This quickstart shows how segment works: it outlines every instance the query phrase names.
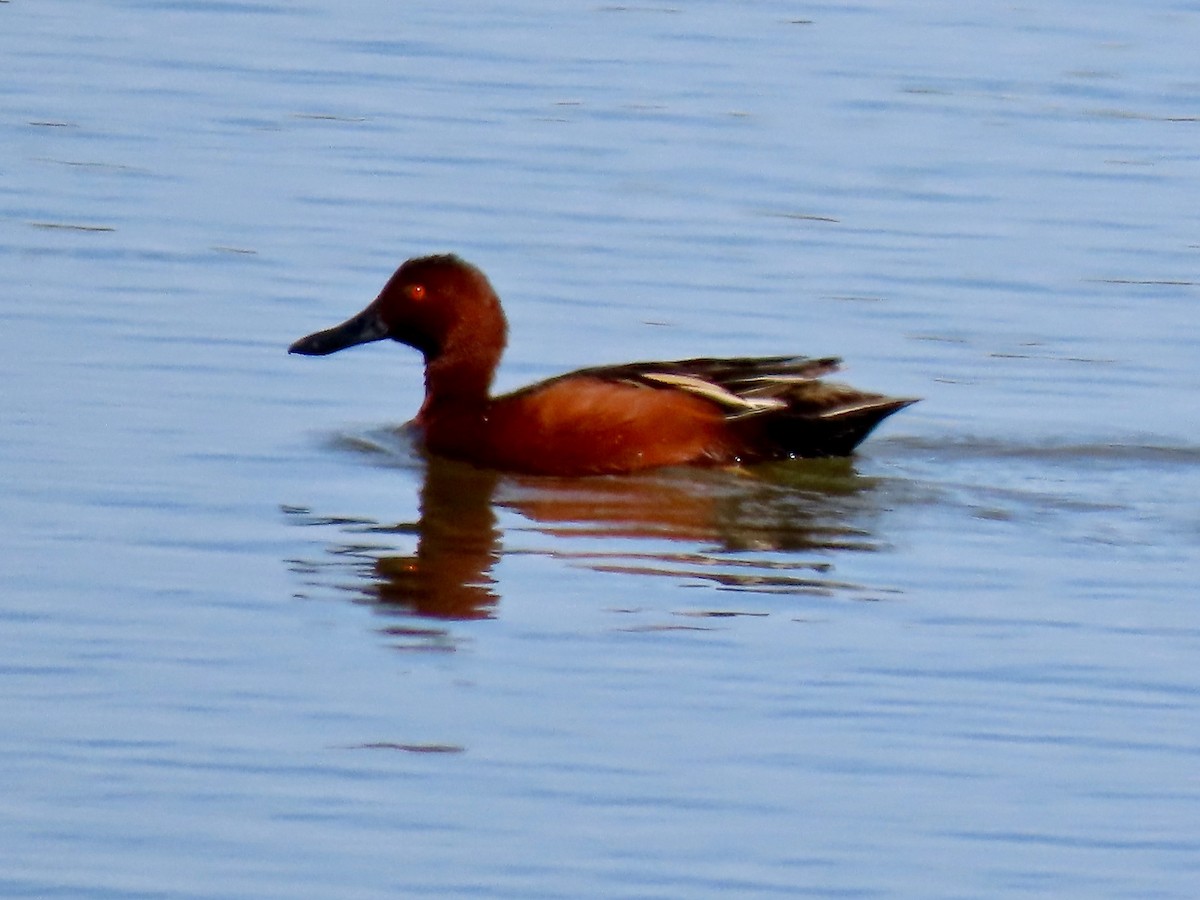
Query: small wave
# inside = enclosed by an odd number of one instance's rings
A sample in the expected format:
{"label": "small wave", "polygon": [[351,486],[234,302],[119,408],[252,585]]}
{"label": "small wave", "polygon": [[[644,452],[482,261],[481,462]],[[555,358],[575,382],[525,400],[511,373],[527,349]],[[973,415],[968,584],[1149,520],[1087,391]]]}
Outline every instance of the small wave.
{"label": "small wave", "polygon": [[1067,441],[1023,442],[990,437],[957,437],[946,439],[936,439],[906,436],[896,436],[876,442],[908,452],[941,457],[969,459],[1011,459],[1035,461],[1094,463],[1121,463],[1188,466],[1200,464],[1200,446],[1186,443],[1175,444],[1159,443],[1137,439],[1114,439],[1110,441],[1084,442]]}

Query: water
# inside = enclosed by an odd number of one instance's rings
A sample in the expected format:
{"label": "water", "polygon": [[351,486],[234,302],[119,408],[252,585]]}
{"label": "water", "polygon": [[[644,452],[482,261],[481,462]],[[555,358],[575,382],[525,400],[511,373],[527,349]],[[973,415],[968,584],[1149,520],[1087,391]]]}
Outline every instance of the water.
{"label": "water", "polygon": [[[1,3],[0,224],[3,514],[0,518],[0,895],[17,897],[752,896],[1193,897],[1200,864],[1200,652],[1196,273],[1200,243],[1195,4],[1107,5],[659,5],[77,2]],[[506,300],[513,338],[498,385],[505,389],[579,365],[700,355],[842,354],[855,385],[926,399],[888,422],[853,462],[782,465],[754,473],[670,472],[584,482],[500,477],[422,458],[398,425],[420,405],[419,358],[378,344],[317,361],[285,356],[289,341],[361,308],[403,257],[451,249],[484,267]]]}

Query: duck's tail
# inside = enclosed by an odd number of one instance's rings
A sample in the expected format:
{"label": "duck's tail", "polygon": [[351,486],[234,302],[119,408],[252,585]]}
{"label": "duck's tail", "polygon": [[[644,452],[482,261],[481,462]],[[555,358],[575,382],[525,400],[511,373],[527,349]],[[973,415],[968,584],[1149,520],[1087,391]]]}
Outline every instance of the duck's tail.
{"label": "duck's tail", "polygon": [[753,425],[764,440],[758,445],[774,451],[774,458],[848,456],[887,417],[916,402],[917,398],[897,398],[859,392],[844,385],[823,384],[819,386],[842,395],[836,404],[825,405],[800,402],[785,409],[771,411],[756,418]]}

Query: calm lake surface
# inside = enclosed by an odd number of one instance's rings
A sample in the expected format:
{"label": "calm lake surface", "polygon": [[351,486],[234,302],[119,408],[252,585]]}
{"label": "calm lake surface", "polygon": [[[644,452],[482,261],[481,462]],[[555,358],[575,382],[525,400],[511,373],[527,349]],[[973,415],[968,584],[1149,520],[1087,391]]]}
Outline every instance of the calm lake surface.
{"label": "calm lake surface", "polygon": [[[0,374],[0,896],[48,898],[698,897],[702,896],[1194,898],[1200,880],[1200,274],[1200,3],[559,3],[16,0],[0,3],[0,274]],[[421,403],[419,355],[381,343],[317,361],[286,356],[291,340],[357,312],[405,257],[447,250],[483,266],[505,300],[513,334],[499,389],[588,364],[703,355],[841,354],[856,386],[926,399],[887,422],[854,460],[575,481],[505,477],[422,457],[401,427]]]}

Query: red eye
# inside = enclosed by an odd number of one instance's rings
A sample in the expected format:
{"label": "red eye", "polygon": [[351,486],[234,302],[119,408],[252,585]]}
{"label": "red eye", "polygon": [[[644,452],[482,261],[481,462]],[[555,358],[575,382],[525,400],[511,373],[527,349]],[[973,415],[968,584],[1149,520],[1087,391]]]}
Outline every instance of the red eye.
{"label": "red eye", "polygon": [[408,291],[409,297],[414,300],[422,300],[426,294],[425,286],[421,284],[414,284],[409,286]]}

